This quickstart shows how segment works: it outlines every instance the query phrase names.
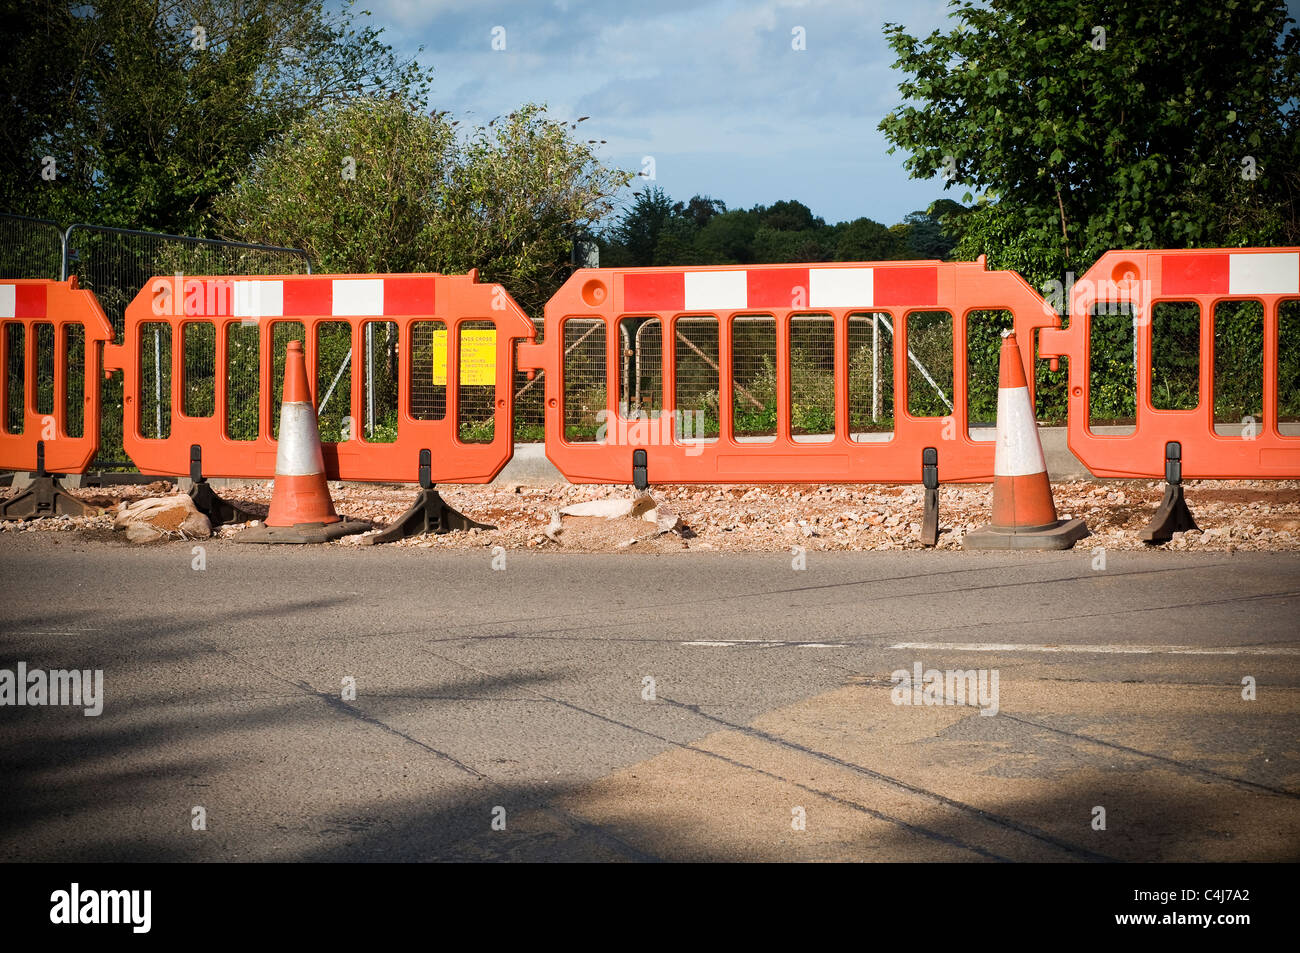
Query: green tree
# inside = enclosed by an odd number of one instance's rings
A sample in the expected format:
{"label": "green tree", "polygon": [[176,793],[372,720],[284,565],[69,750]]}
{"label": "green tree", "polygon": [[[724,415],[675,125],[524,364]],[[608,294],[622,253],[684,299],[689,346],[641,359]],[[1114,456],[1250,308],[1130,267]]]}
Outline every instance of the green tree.
{"label": "green tree", "polygon": [[606,235],[606,246],[614,251],[611,256],[602,249],[602,262],[614,266],[648,266],[654,264],[660,234],[674,212],[672,198],[660,187],[652,186],[633,194],[631,204],[624,209]]}
{"label": "green tree", "polygon": [[243,240],[305,248],[322,270],[349,273],[420,271],[460,273],[476,267],[485,280],[502,282],[525,309],[536,316],[569,272],[570,249],[575,236],[609,214],[613,197],[632,176],[602,166],[587,143],[572,137],[577,124],[550,120],[542,106],[528,105],[459,137],[445,113],[425,114],[398,99],[362,99],[300,119],[217,203],[225,231]]}
{"label": "green tree", "polygon": [[[301,117],[358,96],[389,96],[423,100],[430,75],[413,62],[401,61],[348,4],[340,11],[323,0],[125,0],[84,4],[69,0],[0,0],[7,55],[0,73],[7,94],[0,102],[0,202],[7,210],[55,218],[203,235],[213,233],[213,204],[261,149]],[[53,159],[54,179],[42,179],[46,155]]]}
{"label": "green tree", "polygon": [[896,237],[885,225],[864,217],[846,224],[840,230],[834,256],[838,261],[881,261],[899,257],[899,244]]}
{"label": "green tree", "polygon": [[915,178],[944,174],[950,185],[985,191],[994,198],[969,214],[960,253],[987,252],[999,268],[1027,256],[1026,276],[1085,270],[1106,248],[1300,242],[1300,171],[1295,103],[1300,95],[1300,38],[1281,0],[1205,4],[1195,0],[1167,0],[1159,4],[1114,4],[1098,0],[953,0],[955,28],[918,39],[894,23],[884,29],[906,79],[899,87],[905,101],[879,124],[892,145],[909,153],[906,166]]}

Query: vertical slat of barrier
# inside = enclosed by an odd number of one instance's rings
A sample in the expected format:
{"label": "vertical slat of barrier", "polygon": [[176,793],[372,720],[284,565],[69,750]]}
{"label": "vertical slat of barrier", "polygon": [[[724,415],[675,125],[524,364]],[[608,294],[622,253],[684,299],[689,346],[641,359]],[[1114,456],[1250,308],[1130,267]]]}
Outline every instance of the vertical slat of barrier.
{"label": "vertical slat of barrier", "polygon": [[37,408],[36,382],[38,369],[37,360],[38,355],[37,336],[34,322],[28,321],[24,323],[24,348],[25,354],[24,377],[24,433],[30,433],[34,429],[39,435],[40,423]]}
{"label": "vertical slat of barrier", "polygon": [[67,395],[68,386],[67,375],[69,362],[67,354],[70,325],[57,318],[52,328],[53,391],[51,412],[54,417],[57,436],[61,438],[68,436]]}
{"label": "vertical slat of barrier", "polygon": [[[1195,301],[1199,311],[1200,329],[1199,342],[1200,362],[1198,370],[1199,378],[1199,411],[1196,416],[1202,428],[1212,434],[1215,430],[1214,399],[1214,374],[1215,370],[1214,333],[1214,312],[1213,299],[1205,296],[1186,296]],[[1163,444],[1160,449],[1160,458],[1163,467],[1164,449]],[[1187,456],[1185,451],[1184,463]]]}
{"label": "vertical slat of barrier", "polygon": [[832,309],[833,331],[834,425],[834,432],[836,439],[848,441],[849,437],[849,358],[847,309]]}
{"label": "vertical slat of barrier", "polygon": [[677,402],[676,339],[679,317],[670,313],[664,313],[661,325],[663,340],[661,356],[661,379],[663,390],[662,410],[657,432],[660,437],[665,434],[663,418],[667,418],[669,422],[667,432],[670,436],[675,433]]}
{"label": "vertical slat of barrier", "polygon": [[788,444],[791,440],[792,415],[791,388],[791,356],[790,352],[792,323],[789,310],[777,310],[774,315],[776,322],[776,405],[777,412],[776,427],[776,442]]}
{"label": "vertical slat of barrier", "polygon": [[463,316],[459,314],[449,315],[447,341],[447,417],[455,445],[461,445],[460,434],[460,361],[459,348]]}
{"label": "vertical slat of barrier", "polygon": [[214,336],[214,418],[217,422],[218,434],[222,436],[226,434],[228,415],[228,373],[227,350],[229,345],[227,340],[228,324],[219,318],[213,318]]}
{"label": "vertical slat of barrier", "polygon": [[354,441],[367,440],[370,435],[367,431],[366,405],[364,398],[364,389],[368,385],[364,326],[362,319],[336,317],[335,320],[346,320],[350,324],[352,356],[352,372],[350,376],[350,413],[353,418],[350,430],[350,439]]}
{"label": "vertical slat of barrier", "polygon": [[272,379],[274,375],[274,357],[272,353],[274,342],[270,324],[259,319],[256,324],[258,336],[259,398],[257,434],[259,438],[272,432],[272,411],[271,404],[274,394]]}
{"label": "vertical slat of barrier", "polygon": [[[606,433],[612,441],[619,425],[619,401],[629,396],[622,393],[619,385],[621,370],[624,364],[624,358],[621,352],[622,340],[619,315],[611,311],[599,319],[605,322],[605,344],[606,350],[605,369],[606,415],[605,419]],[[563,358],[560,362],[560,373],[564,375],[564,363]],[[565,346],[562,341],[561,350],[562,355]],[[565,392],[562,386],[561,395]]]}
{"label": "vertical slat of barrier", "polygon": [[725,316],[720,315],[718,325],[718,363],[719,367],[718,384],[718,443],[722,444],[734,438],[733,400],[734,380],[733,351],[733,336],[737,315],[733,313]]}
{"label": "vertical slat of barrier", "polygon": [[1260,433],[1270,429],[1273,433],[1280,434],[1278,426],[1278,394],[1277,390],[1278,368],[1278,315],[1280,304],[1279,299],[1275,299],[1264,307],[1263,320],[1263,392],[1262,408],[1264,419],[1259,425]]}

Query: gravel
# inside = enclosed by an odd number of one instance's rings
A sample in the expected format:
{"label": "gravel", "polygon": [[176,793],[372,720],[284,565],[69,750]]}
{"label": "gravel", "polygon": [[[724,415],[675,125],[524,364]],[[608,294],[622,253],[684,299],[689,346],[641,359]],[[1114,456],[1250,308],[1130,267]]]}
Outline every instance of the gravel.
{"label": "gravel", "polygon": [[[799,546],[815,550],[879,550],[918,549],[923,493],[919,486],[877,485],[669,485],[653,487],[650,492],[663,512],[680,517],[680,527],[667,531],[636,516],[617,518],[563,516],[562,531],[546,534],[555,511],[579,501],[640,496],[631,486],[604,486],[496,484],[487,486],[451,485],[438,488],[450,506],[496,529],[414,537],[390,545],[443,549],[494,547],[584,552],[765,551]],[[1150,547],[1137,537],[1162,498],[1163,483],[1140,481],[1084,481],[1056,483],[1054,493],[1059,517],[1084,517],[1092,534],[1078,546],[1119,550],[1158,548],[1193,551],[1300,550],[1300,481],[1186,481],[1186,500],[1200,529],[1179,534],[1161,547]],[[413,486],[330,483],[336,509],[344,517],[370,523],[377,532],[402,513],[416,498]],[[940,549],[960,548],[963,535],[987,522],[992,495],[988,483],[940,487]],[[112,515],[95,517],[57,517],[26,522],[0,521],[0,532],[111,532]],[[109,486],[70,492],[99,506],[175,492],[169,483],[142,486]],[[218,491],[225,497],[261,514],[269,503],[272,483],[250,482]],[[327,545],[356,546],[370,542],[365,534]],[[243,525],[216,528],[217,537],[232,537]]]}

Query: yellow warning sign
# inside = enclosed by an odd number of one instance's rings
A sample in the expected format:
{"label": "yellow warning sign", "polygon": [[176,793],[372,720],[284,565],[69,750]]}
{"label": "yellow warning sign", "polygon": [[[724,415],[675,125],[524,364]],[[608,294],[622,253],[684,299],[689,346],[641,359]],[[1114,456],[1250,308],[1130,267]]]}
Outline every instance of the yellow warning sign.
{"label": "yellow warning sign", "polygon": [[[465,329],[460,332],[460,384],[465,385],[496,385],[496,329]],[[443,386],[447,385],[447,330],[434,331],[433,340],[433,384]]]}

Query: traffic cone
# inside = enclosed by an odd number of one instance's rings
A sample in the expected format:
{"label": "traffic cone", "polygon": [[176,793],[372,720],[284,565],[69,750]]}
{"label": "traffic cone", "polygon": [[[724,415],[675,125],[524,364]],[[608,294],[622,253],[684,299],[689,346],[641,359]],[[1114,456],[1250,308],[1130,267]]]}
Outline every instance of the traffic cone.
{"label": "traffic cone", "polygon": [[259,543],[316,543],[366,531],[368,524],[342,520],[335,511],[327,484],[316,412],[309,385],[301,341],[290,341],[287,350],[273,493],[268,514],[262,525],[247,530],[235,538],[240,542]]}
{"label": "traffic cone", "polygon": [[1014,331],[1004,332],[1000,358],[1000,371],[991,523],[967,535],[962,544],[967,549],[1067,549],[1089,533],[1083,519],[1058,520],[1020,352]]}

